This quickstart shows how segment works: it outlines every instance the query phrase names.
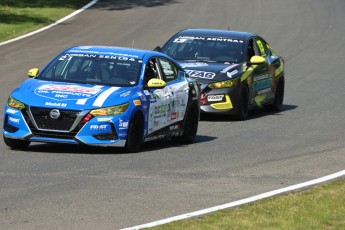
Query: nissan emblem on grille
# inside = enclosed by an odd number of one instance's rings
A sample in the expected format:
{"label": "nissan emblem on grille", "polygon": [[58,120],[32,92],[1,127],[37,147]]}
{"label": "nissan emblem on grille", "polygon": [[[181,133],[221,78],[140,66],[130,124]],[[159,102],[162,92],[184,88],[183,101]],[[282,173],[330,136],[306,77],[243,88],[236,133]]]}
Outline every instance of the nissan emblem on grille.
{"label": "nissan emblem on grille", "polygon": [[58,119],[60,116],[60,111],[57,109],[52,109],[49,114],[52,119]]}

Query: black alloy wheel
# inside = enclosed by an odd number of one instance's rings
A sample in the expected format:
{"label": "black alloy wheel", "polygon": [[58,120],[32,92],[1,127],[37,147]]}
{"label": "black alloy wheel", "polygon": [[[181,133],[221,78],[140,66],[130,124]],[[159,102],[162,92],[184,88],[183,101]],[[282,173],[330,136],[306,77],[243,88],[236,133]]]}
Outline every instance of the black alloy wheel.
{"label": "black alloy wheel", "polygon": [[128,131],[127,138],[125,146],[125,149],[130,153],[134,153],[139,151],[143,142],[144,122],[143,116],[139,113],[136,113],[131,120],[130,123]]}

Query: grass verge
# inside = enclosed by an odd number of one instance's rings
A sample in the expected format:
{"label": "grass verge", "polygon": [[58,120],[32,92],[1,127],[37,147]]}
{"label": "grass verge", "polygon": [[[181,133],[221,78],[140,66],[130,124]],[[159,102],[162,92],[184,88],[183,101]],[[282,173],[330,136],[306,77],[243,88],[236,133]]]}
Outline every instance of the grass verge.
{"label": "grass verge", "polygon": [[149,229],[156,230],[172,230],[181,229],[198,230],[203,229],[207,230],[240,229],[256,229],[321,229],[330,230],[345,229],[345,179],[341,179],[324,185],[320,185],[305,191],[276,196],[245,205],[236,208],[220,211],[197,218],[174,222],[164,225],[155,227]]}
{"label": "grass verge", "polygon": [[50,24],[58,20],[77,9],[85,5],[91,1],[89,0],[0,0],[0,42],[5,41],[10,39],[38,29]]}

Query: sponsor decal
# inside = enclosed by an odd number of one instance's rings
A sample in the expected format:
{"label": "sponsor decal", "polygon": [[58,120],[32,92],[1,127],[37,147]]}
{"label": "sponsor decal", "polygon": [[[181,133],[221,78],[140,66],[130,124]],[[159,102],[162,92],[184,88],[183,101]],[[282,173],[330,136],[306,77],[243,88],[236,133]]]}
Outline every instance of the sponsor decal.
{"label": "sponsor decal", "polygon": [[179,129],[180,127],[180,125],[173,125],[169,127],[169,129],[170,131]]}
{"label": "sponsor decal", "polygon": [[258,95],[267,93],[271,92],[271,88],[265,88],[267,89],[260,90],[258,93]]}
{"label": "sponsor decal", "polygon": [[121,94],[120,93],[120,97],[126,97],[130,95],[131,91],[126,91],[128,92],[125,92]]}
{"label": "sponsor decal", "polygon": [[141,101],[139,100],[133,100],[134,105],[136,106],[140,106],[141,105]]}
{"label": "sponsor decal", "polygon": [[262,74],[264,75],[259,75],[254,77],[254,81],[258,81],[269,78],[271,75],[269,74]]}
{"label": "sponsor decal", "polygon": [[112,117],[101,117],[96,119],[98,120],[96,121],[101,122],[108,122],[112,121]]}
{"label": "sponsor decal", "polygon": [[175,112],[171,113],[171,120],[174,120],[178,118],[179,117],[179,113],[178,112]]}
{"label": "sponsor decal", "polygon": [[230,42],[233,43],[244,43],[244,41],[243,40],[235,39],[220,37],[209,37],[185,36],[181,36],[177,38],[172,42],[177,43],[182,43],[186,42],[190,40],[194,40],[211,41]]}
{"label": "sponsor decal", "polygon": [[107,130],[107,129],[109,125],[105,124],[101,124],[103,125],[90,125],[90,131],[103,131]]}
{"label": "sponsor decal", "polygon": [[50,84],[45,84],[47,85],[42,85],[35,89],[34,92],[36,95],[48,98],[55,100],[73,100],[86,99],[94,97],[100,92],[101,92],[101,89],[93,87],[94,88],[80,86],[78,85],[72,85]]}
{"label": "sponsor decal", "polygon": [[227,76],[230,78],[234,78],[232,77],[238,73],[238,70],[233,70],[235,71],[229,72],[231,73],[227,72]]}
{"label": "sponsor decal", "polygon": [[263,89],[270,88],[272,85],[272,78],[268,78],[266,79],[262,79],[264,80],[257,81],[253,83],[253,88],[255,91],[259,91]]}
{"label": "sponsor decal", "polygon": [[124,121],[121,119],[119,119],[119,129],[128,129],[129,121]]}
{"label": "sponsor decal", "polygon": [[163,139],[166,137],[166,134],[162,134],[158,135],[145,138],[144,142],[156,140]]}
{"label": "sponsor decal", "polygon": [[9,117],[9,121],[10,123],[19,124],[20,119],[18,118]]}
{"label": "sponsor decal", "polygon": [[224,97],[224,95],[208,95],[207,97],[207,101],[212,102],[218,101],[222,101]]}
{"label": "sponsor decal", "polygon": [[221,73],[225,73],[232,69],[233,68],[238,66],[240,64],[233,64],[225,68],[221,71]]}
{"label": "sponsor decal", "polygon": [[215,73],[211,72],[200,71],[192,70],[186,70],[186,73],[192,77],[196,78],[213,79],[216,75]]}
{"label": "sponsor decal", "polygon": [[66,103],[54,102],[47,102],[46,101],[45,106],[56,107],[65,107],[68,105]]}
{"label": "sponsor decal", "polygon": [[19,111],[14,110],[10,108],[9,107],[6,111],[7,113],[14,114],[18,112]]}
{"label": "sponsor decal", "polygon": [[199,62],[201,63],[183,63],[181,64],[182,68],[193,67],[198,67],[209,66],[207,65],[209,64],[205,63]]}

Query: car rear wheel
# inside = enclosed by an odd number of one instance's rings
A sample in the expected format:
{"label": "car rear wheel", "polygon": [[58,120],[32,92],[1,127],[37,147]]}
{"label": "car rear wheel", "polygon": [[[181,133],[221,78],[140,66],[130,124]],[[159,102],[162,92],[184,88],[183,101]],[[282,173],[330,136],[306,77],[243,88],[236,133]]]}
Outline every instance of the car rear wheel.
{"label": "car rear wheel", "polygon": [[236,116],[237,119],[240,120],[244,120],[247,118],[248,114],[249,95],[249,91],[248,86],[247,86],[243,84],[240,86],[239,101],[238,110]]}
{"label": "car rear wheel", "polygon": [[12,149],[24,149],[28,147],[30,143],[31,142],[26,140],[22,140],[7,138],[4,136],[3,137],[4,141],[6,145]]}
{"label": "car rear wheel", "polygon": [[284,97],[284,90],[285,82],[284,84],[284,79],[283,77],[280,81],[279,79],[277,86],[274,99],[272,104],[268,106],[268,110],[269,109],[273,111],[278,112],[282,110],[283,101]]}
{"label": "car rear wheel", "polygon": [[134,153],[139,151],[143,142],[144,122],[143,116],[139,113],[136,113],[131,120],[128,130],[126,143],[125,146],[126,151],[130,153]]}
{"label": "car rear wheel", "polygon": [[182,136],[173,137],[172,140],[175,142],[186,144],[190,144],[193,143],[197,133],[199,119],[198,108],[196,104],[191,104],[191,105],[188,110],[185,118],[183,132]]}

